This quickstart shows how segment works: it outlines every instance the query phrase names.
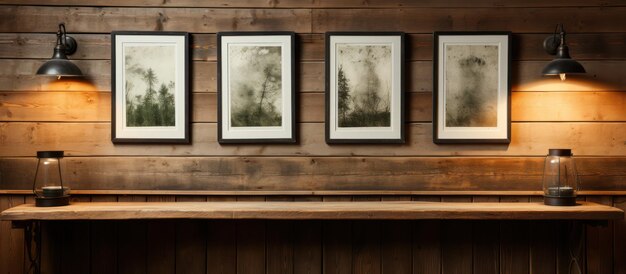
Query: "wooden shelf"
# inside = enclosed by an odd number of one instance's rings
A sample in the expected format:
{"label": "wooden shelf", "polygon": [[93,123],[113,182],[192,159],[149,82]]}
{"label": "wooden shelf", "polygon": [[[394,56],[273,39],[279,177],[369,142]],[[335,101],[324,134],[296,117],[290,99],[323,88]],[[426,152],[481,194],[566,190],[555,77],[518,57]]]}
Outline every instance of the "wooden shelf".
{"label": "wooden shelf", "polygon": [[74,203],[68,206],[56,207],[36,207],[32,204],[20,205],[1,212],[0,220],[117,220],[140,219],[288,219],[292,220],[313,219],[364,219],[397,220],[423,219],[508,220],[554,220],[558,219],[581,220],[598,220],[621,219],[625,216],[621,209],[589,202],[579,202],[578,206],[566,207],[547,206],[540,203],[464,203],[392,201],[388,202],[176,202],[162,202],[158,203],[144,202],[104,203]]}

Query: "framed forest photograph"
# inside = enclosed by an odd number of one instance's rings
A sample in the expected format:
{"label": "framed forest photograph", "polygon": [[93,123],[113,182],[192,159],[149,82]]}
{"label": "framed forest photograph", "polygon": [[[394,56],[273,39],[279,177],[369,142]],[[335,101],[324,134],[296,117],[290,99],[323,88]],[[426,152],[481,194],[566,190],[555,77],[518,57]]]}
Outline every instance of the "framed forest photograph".
{"label": "framed forest photograph", "polygon": [[434,52],[433,73],[434,77],[433,98],[433,142],[438,143],[510,143],[510,94],[511,32],[434,32]]}
{"label": "framed forest photograph", "polygon": [[112,55],[112,139],[113,143],[190,143],[189,112],[189,34],[181,32],[129,32],[120,31],[111,33]]}
{"label": "framed forest photograph", "polygon": [[325,110],[326,122],[326,143],[404,143],[404,34],[396,32],[328,32],[326,36],[326,106]]}
{"label": "framed forest photograph", "polygon": [[223,143],[296,143],[295,89],[296,85],[295,74],[296,69],[295,60],[295,32],[221,32],[217,34],[218,54],[218,142]]}

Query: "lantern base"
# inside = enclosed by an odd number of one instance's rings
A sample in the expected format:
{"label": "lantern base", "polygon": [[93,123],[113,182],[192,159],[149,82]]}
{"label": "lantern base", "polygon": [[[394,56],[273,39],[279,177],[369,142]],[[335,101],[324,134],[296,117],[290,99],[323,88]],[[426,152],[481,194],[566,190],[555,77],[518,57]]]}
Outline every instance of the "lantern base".
{"label": "lantern base", "polygon": [[576,204],[576,197],[554,197],[544,196],[544,203],[545,205],[558,206],[575,206]]}
{"label": "lantern base", "polygon": [[70,198],[69,200],[69,194],[68,196],[54,197],[36,197],[35,200],[36,207],[49,207],[64,206],[69,205]]}

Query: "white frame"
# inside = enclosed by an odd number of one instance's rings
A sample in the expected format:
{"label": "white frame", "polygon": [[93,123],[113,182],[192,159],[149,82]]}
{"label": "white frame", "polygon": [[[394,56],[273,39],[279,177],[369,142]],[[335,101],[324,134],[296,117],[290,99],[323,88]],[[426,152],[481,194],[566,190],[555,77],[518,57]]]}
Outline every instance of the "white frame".
{"label": "white frame", "polygon": [[[113,77],[112,81],[113,107],[112,141],[121,143],[125,142],[172,143],[186,143],[190,142],[189,131],[189,113],[188,94],[189,90],[188,51],[188,34],[177,32],[112,32],[112,69]],[[175,127],[126,127],[126,118],[125,97],[123,93],[125,89],[125,47],[140,44],[146,46],[175,45],[175,59],[176,82],[174,94],[175,106]]]}
{"label": "white frame", "polygon": [[[385,33],[328,32],[326,36],[326,138],[326,143],[404,143],[404,49],[404,34],[395,32]],[[337,63],[336,56],[336,51],[338,44],[375,45],[391,45],[392,53],[392,77],[391,98],[390,102],[391,108],[391,119],[389,127],[338,127],[337,81],[336,76]]]}
{"label": "white frame", "polygon": [[[218,97],[218,117],[219,121],[218,130],[218,142],[223,143],[292,143],[296,141],[295,132],[295,55],[295,34],[291,32],[220,32],[218,36]],[[281,108],[282,121],[281,126],[271,127],[231,127],[230,95],[229,64],[228,48],[230,45],[265,46],[281,46],[281,85],[282,89]]]}
{"label": "white frame", "polygon": [[[435,81],[434,86],[433,106],[434,130],[433,138],[435,143],[510,143],[510,87],[511,37],[510,32],[436,32],[434,42],[435,59],[434,68]],[[497,122],[496,127],[449,127],[445,126],[446,88],[444,79],[446,67],[445,47],[449,45],[498,45],[498,77]]]}

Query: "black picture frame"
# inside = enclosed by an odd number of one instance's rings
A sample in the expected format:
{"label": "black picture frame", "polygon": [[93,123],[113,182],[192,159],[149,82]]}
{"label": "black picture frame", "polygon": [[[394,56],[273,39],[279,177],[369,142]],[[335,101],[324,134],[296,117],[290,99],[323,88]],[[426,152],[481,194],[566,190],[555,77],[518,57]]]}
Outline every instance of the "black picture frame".
{"label": "black picture frame", "polygon": [[[111,91],[112,95],[111,110],[111,139],[113,143],[125,143],[178,144],[187,144],[191,142],[191,129],[190,125],[191,117],[190,74],[191,76],[190,55],[190,34],[186,32],[152,31],[113,31],[111,34]],[[119,72],[117,66],[125,63],[120,64],[117,56],[119,47],[118,42],[123,44],[126,40],[131,41],[135,36],[146,43],[150,43],[150,40],[154,40],[153,43],[159,43],[155,37],[161,37],[174,39],[179,38],[175,41],[169,40],[160,43],[176,43],[177,45],[174,62],[178,62],[183,72],[176,75],[176,80],[183,80],[182,91],[176,89],[174,93],[176,108],[183,107],[180,111],[175,110],[175,119],[180,128],[175,124],[176,131],[175,136],[167,137],[159,137],[157,132],[152,131],[144,133],[147,136],[138,136],[142,133],[133,133],[127,136],[123,126],[118,119],[124,119],[125,115],[119,115],[117,105],[122,96],[120,96],[120,86],[118,80],[125,80],[118,77]],[[178,43],[182,43],[181,48],[178,48]],[[178,101],[182,99],[183,103]],[[177,60],[181,58],[184,60]]]}
{"label": "black picture frame", "polygon": [[[296,36],[294,32],[284,31],[251,31],[247,32],[217,32],[217,59],[218,63],[217,80],[217,91],[218,103],[217,107],[218,115],[218,143],[223,144],[291,144],[297,142],[297,113],[296,109],[297,103],[297,74],[298,68],[296,62],[297,54],[296,45]],[[288,56],[281,50],[280,58],[283,61],[288,58],[287,62],[281,62],[282,68],[286,64],[290,65],[289,71],[285,74],[281,68],[281,100],[283,108],[281,115],[282,122],[280,126],[281,130],[251,131],[247,134],[243,133],[243,128],[239,133],[231,130],[230,124],[230,120],[226,120],[230,115],[225,97],[230,95],[226,90],[224,78],[228,78],[224,70],[224,66],[228,67],[229,64],[225,62],[224,47],[230,41],[234,41],[234,39],[241,39],[242,44],[248,43],[251,44],[270,43],[280,41],[282,47],[288,47]],[[288,107],[283,104],[288,102]],[[285,84],[286,80],[290,83]],[[286,93],[284,89],[288,89]]]}
{"label": "black picture frame", "polygon": [[[405,143],[405,72],[405,33],[401,32],[326,32],[325,38],[325,139],[327,144],[401,144]],[[366,38],[370,38],[370,42],[374,45],[387,44],[391,45],[392,50],[390,59],[392,68],[398,73],[390,75],[390,80],[392,83],[390,94],[389,104],[395,104],[396,109],[390,108],[390,122],[389,129],[386,133],[378,134],[379,132],[372,134],[371,130],[377,127],[359,127],[364,129],[369,128],[371,131],[363,130],[359,132],[343,134],[339,131],[338,120],[338,104],[334,104],[336,91],[334,91],[335,81],[333,81],[336,68],[332,62],[336,55],[335,50],[332,45],[335,37],[341,37],[336,41],[339,43],[353,43],[357,45],[362,45],[368,42]],[[392,40],[396,37],[398,41]]]}
{"label": "black picture frame", "polygon": [[[512,33],[508,31],[484,31],[450,32],[433,32],[433,142],[437,144],[486,144],[490,143],[497,144],[507,144],[511,142],[511,73],[512,51]],[[443,53],[440,48],[443,43],[456,43],[460,45],[464,43],[472,43],[479,46],[481,37],[486,45],[498,45],[498,67],[496,125],[495,127],[471,127],[467,126],[447,127],[442,123],[446,123],[443,110],[444,106],[446,92],[442,87],[442,76],[440,72],[446,68],[441,57]],[[500,54],[507,54],[503,59]],[[499,109],[506,106],[505,111]],[[502,69],[507,70],[502,73]],[[503,79],[507,83],[502,83]],[[502,98],[503,94],[507,98]]]}

